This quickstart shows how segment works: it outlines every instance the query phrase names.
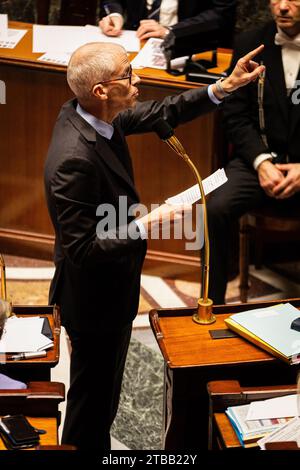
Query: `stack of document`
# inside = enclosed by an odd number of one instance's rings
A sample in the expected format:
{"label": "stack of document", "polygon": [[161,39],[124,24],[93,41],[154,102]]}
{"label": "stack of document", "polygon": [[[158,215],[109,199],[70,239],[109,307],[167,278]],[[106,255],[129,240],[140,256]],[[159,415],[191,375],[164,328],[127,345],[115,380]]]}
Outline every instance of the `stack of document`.
{"label": "stack of document", "polygon": [[300,363],[300,332],[291,328],[292,322],[300,316],[300,311],[289,303],[275,305],[269,307],[250,310],[230,316],[225,322],[229,328],[236,332],[250,341],[279,358],[290,364],[296,364]]}
{"label": "stack of document", "polygon": [[252,404],[229,407],[225,412],[229,419],[235,431],[240,442],[243,447],[252,447],[256,446],[259,439],[276,430],[288,422],[292,418],[288,417],[279,417],[267,418],[247,419],[252,405],[257,403],[252,403]]}
{"label": "stack of document", "polygon": [[2,338],[0,341],[0,353],[10,353],[35,352],[45,350],[53,346],[53,341],[43,334],[41,333],[44,323],[44,318],[34,317],[19,317],[13,316],[6,321],[5,328]]}

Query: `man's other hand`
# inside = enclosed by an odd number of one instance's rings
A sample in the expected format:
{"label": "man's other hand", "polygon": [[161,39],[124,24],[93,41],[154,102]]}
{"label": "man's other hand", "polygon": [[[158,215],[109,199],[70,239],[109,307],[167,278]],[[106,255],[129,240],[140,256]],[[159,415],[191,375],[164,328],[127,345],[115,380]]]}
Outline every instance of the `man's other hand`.
{"label": "man's other hand", "polygon": [[145,229],[149,234],[155,230],[164,228],[164,224],[169,224],[172,226],[177,221],[187,216],[191,213],[192,209],[192,205],[187,204],[183,204],[173,205],[165,203],[160,206],[149,213],[149,214],[138,219],[144,225]]}
{"label": "man's other hand", "polygon": [[[264,49],[264,45],[260,45],[259,47],[253,50],[247,54],[243,57],[239,59],[234,69],[230,75],[226,79],[222,81],[221,86],[226,93],[230,93],[236,90],[241,87],[246,85],[252,81],[254,81],[265,71],[265,67],[262,65],[260,65],[254,61],[252,59]],[[217,89],[213,88],[213,93],[219,98]],[[222,96],[219,97],[222,99]]]}

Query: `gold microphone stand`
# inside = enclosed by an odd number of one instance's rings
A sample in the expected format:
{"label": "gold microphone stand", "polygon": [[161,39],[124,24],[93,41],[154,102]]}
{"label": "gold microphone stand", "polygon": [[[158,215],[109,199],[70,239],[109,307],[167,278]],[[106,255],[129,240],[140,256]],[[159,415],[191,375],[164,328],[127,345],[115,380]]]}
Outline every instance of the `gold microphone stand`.
{"label": "gold microphone stand", "polygon": [[176,153],[186,162],[192,171],[197,181],[201,196],[201,203],[203,207],[204,242],[204,249],[202,259],[202,280],[201,297],[198,301],[197,311],[192,317],[195,322],[202,325],[207,325],[215,322],[216,319],[212,312],[213,303],[211,299],[208,298],[209,276],[209,238],[207,218],[207,214],[206,199],[200,175],[196,167],[187,154],[184,148],[175,135],[173,135],[164,140],[172,149]]}
{"label": "gold microphone stand", "polygon": [[7,296],[6,279],[5,262],[2,254],[0,252],[0,260],[1,280],[1,286],[0,307],[0,315],[3,315],[7,317],[7,318],[14,314],[12,312],[12,307],[11,303],[7,301]]}

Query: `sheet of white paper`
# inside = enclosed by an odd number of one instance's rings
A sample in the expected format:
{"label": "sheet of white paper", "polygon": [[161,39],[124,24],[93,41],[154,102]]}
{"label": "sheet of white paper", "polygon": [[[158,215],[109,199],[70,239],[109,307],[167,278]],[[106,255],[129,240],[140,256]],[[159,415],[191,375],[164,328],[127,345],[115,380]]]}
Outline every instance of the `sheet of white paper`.
{"label": "sheet of white paper", "polygon": [[289,417],[293,417],[298,414],[297,403],[297,395],[291,395],[282,397],[278,397],[266,400],[251,403],[247,416],[246,420],[255,420],[268,419]]}
{"label": "sheet of white paper", "polygon": [[104,35],[97,26],[85,25],[87,26],[71,26],[33,25],[33,52],[38,53],[47,53],[51,52],[60,53],[70,52],[71,53],[79,47],[90,42],[108,42],[122,45],[126,50],[134,52],[139,51],[140,47],[140,43],[136,35],[135,31],[122,31],[120,37],[114,38]]}
{"label": "sheet of white paper", "polygon": [[44,25],[33,25],[33,52],[36,53],[52,52],[53,51],[57,53],[66,52],[72,52],[79,47],[87,42],[86,37],[86,31],[84,26],[66,26]]}
{"label": "sheet of white paper", "polygon": [[110,37],[103,34],[98,26],[86,25],[85,28],[86,32],[86,36],[87,42],[107,42],[122,45],[126,51],[131,52],[138,52],[140,49],[140,42],[136,35],[136,31],[126,30],[122,30],[121,35],[117,37]]}
{"label": "sheet of white paper", "polygon": [[137,56],[132,60],[131,64],[134,69],[146,67],[165,70],[167,66],[165,57],[161,49],[161,45],[163,41],[162,39],[150,38],[146,43]]}
{"label": "sheet of white paper", "polygon": [[3,38],[7,36],[8,24],[8,15],[6,14],[0,14],[0,40]]}
{"label": "sheet of white paper", "polygon": [[38,58],[38,61],[56,64],[57,65],[67,66],[69,62],[71,55],[71,53],[61,53],[49,52],[44,54]]}
{"label": "sheet of white paper", "polygon": [[[201,199],[200,191],[198,185],[194,185],[186,190],[172,197],[168,198],[165,202],[172,205],[181,204],[192,204]],[[225,173],[224,169],[219,169],[208,177],[203,180],[203,187],[205,196],[222,185],[227,182],[228,179]]]}
{"label": "sheet of white paper", "polygon": [[[161,45],[163,41],[162,39],[154,38],[150,38],[134,59],[131,62],[132,67],[135,69],[144,68],[146,67],[164,70],[167,68],[167,64],[164,53],[161,48]],[[171,69],[183,70],[185,63],[189,56],[184,56],[171,60]]]}
{"label": "sheet of white paper", "polygon": [[0,48],[7,48],[12,49],[18,44],[25,34],[26,34],[27,30],[20,30],[8,28],[6,36],[2,36],[0,39]]}
{"label": "sheet of white paper", "polygon": [[43,318],[33,317],[24,318],[16,317],[12,317],[7,320],[2,338],[0,342],[0,352],[12,353],[15,352],[27,352],[43,350],[53,346],[53,341],[49,340],[46,336],[41,333],[44,321]]}
{"label": "sheet of white paper", "polygon": [[258,444],[261,449],[265,450],[265,444],[271,442],[283,442],[296,441],[299,447],[300,431],[300,421],[299,417],[295,417],[287,423],[283,425],[279,428],[261,439],[257,441]]}

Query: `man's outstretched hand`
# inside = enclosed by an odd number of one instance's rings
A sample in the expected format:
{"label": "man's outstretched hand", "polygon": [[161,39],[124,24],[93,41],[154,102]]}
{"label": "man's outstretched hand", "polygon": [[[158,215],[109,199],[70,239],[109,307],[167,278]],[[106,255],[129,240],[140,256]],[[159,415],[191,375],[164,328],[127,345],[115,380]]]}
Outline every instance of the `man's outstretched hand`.
{"label": "man's outstretched hand", "polygon": [[[239,59],[234,69],[230,75],[226,79],[221,82],[221,86],[225,93],[230,93],[236,90],[241,87],[246,85],[252,81],[254,81],[265,71],[265,67],[252,60],[252,59],[264,49],[264,45],[260,45],[259,47],[251,51],[243,57]],[[221,99],[224,97],[218,92],[217,87],[213,84],[213,91],[216,96]]]}

